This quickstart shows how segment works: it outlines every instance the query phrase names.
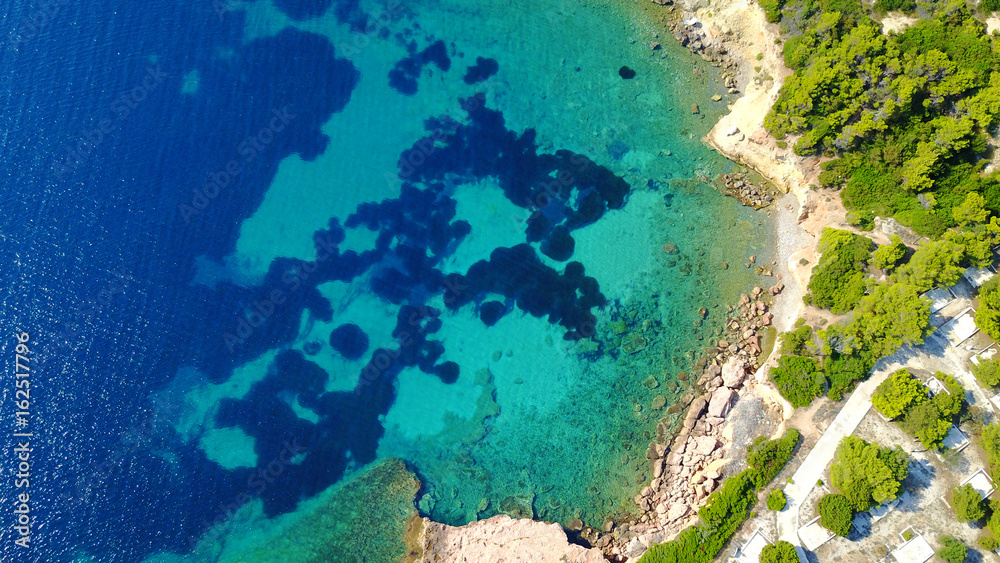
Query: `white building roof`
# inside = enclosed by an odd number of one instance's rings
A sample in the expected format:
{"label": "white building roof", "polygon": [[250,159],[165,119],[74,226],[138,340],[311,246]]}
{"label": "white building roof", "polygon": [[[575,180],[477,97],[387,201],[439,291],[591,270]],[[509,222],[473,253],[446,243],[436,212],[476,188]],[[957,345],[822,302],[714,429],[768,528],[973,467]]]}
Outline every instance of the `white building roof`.
{"label": "white building roof", "polygon": [[807,551],[814,551],[820,546],[834,537],[833,533],[822,527],[819,521],[820,517],[818,516],[797,530],[803,546]]}
{"label": "white building roof", "polygon": [[957,449],[960,451],[969,445],[969,439],[954,425],[949,428],[948,432],[942,441],[942,445],[947,449]]}
{"label": "white building roof", "polygon": [[934,556],[934,550],[922,535],[917,534],[909,540],[905,542],[898,547],[891,554],[898,563],[923,563]]}
{"label": "white building roof", "polygon": [[936,288],[922,294],[931,301],[930,313],[936,313],[955,300],[955,296],[949,288]]}
{"label": "white building roof", "polygon": [[737,560],[741,563],[759,563],[760,555],[764,547],[772,543],[760,529],[756,529],[751,535],[741,548],[737,551]]}
{"label": "white building roof", "polygon": [[974,311],[971,307],[966,309],[960,314],[940,327],[937,332],[946,338],[952,345],[956,347],[973,335],[979,330],[975,323],[973,315]]}
{"label": "white building roof", "polygon": [[970,484],[984,499],[990,495],[994,490],[994,483],[987,473],[981,468],[961,482],[961,485]]}
{"label": "white building roof", "polygon": [[963,275],[973,287],[977,288],[983,285],[987,281],[997,274],[996,270],[992,266],[988,266],[985,268],[977,268],[971,267],[966,269]]}

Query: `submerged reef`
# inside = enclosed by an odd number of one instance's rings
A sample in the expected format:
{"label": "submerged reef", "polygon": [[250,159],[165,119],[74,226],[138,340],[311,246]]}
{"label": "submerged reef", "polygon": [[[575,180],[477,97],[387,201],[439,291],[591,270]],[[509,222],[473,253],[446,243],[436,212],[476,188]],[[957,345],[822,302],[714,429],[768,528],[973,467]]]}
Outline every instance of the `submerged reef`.
{"label": "submerged reef", "polygon": [[368,468],[353,479],[335,487],[323,502],[302,516],[293,524],[281,530],[277,538],[263,535],[259,544],[237,553],[224,554],[220,561],[224,563],[248,563],[282,561],[302,563],[338,561],[358,561],[349,554],[365,554],[367,561],[399,561],[406,553],[405,535],[408,523],[417,516],[414,500],[421,484],[400,459],[387,459]]}

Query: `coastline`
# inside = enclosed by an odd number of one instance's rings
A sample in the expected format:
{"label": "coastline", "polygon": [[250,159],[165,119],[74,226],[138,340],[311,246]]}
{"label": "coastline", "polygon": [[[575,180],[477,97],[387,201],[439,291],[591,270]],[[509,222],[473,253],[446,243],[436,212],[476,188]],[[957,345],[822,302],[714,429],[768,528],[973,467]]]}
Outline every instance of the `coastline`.
{"label": "coastline", "polygon": [[[684,5],[660,5],[669,12],[670,28],[682,43],[717,66],[726,65],[726,84],[738,97],[702,140],[729,160],[753,170],[785,194],[768,207],[775,214],[772,238],[775,254],[773,286],[756,288],[731,308],[726,332],[712,352],[702,357],[697,366],[701,373],[696,386],[681,401],[686,414],[677,419],[676,431],[665,430],[646,452],[654,477],[633,500],[641,509],[640,515],[621,522],[608,519],[600,531],[589,527],[568,531],[600,549],[608,561],[637,561],[650,545],[670,540],[698,519],[697,510],[723,479],[741,469],[747,443],[757,435],[780,436],[793,409],[767,380],[768,368],[778,355],[776,344],[761,349],[763,330],[786,331],[803,312],[802,295],[815,259],[820,230],[831,223],[845,223],[840,199],[810,188],[817,180],[819,159],[798,157],[789,148],[781,149],[763,128],[764,120],[790,70],[785,67],[775,25],[766,22],[762,8],[745,0],[715,0],[710,7],[697,5],[699,0],[685,0]],[[512,524],[505,520],[492,526],[483,521],[456,528],[436,525],[426,520],[417,542],[425,546],[475,540],[485,548],[502,539]],[[557,559],[566,552],[551,532],[544,550],[536,552]],[[418,558],[414,560],[449,561],[458,554],[446,549],[431,559]],[[701,41],[691,45],[681,37],[701,37]]]}

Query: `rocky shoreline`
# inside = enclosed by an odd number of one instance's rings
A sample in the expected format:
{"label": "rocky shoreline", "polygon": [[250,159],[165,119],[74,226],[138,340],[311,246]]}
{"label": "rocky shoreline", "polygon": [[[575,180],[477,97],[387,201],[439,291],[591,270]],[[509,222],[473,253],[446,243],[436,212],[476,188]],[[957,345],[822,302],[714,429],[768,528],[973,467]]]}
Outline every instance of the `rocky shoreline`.
{"label": "rocky shoreline", "polygon": [[[738,306],[732,307],[726,321],[726,334],[696,364],[701,373],[694,390],[684,395],[680,405],[689,409],[676,434],[669,443],[655,442],[649,445],[646,454],[654,478],[633,500],[640,510],[639,516],[618,522],[607,520],[601,530],[586,527],[579,531],[580,538],[601,549],[610,562],[634,561],[650,546],[670,539],[697,519],[697,509],[721,483],[724,468],[730,460],[730,442],[726,433],[727,417],[741,396],[751,392],[758,383],[751,375],[772,346],[775,330],[766,335],[773,319],[769,309],[774,299],[785,287],[779,280],[767,290],[757,287],[749,294],[742,294]],[[662,419],[657,433],[661,437],[670,437],[670,419]]]}

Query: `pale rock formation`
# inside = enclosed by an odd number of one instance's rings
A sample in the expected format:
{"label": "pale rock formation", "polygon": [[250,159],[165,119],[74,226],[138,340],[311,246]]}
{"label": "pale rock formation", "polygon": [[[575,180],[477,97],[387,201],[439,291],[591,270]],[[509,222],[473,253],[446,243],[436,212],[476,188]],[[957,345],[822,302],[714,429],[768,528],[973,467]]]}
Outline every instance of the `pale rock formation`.
{"label": "pale rock formation", "polygon": [[558,524],[522,519],[514,519],[506,515],[500,515],[459,527],[449,526],[424,519],[424,529],[419,539],[424,554],[414,563],[607,563],[600,549],[588,549],[568,542],[565,532]]}

